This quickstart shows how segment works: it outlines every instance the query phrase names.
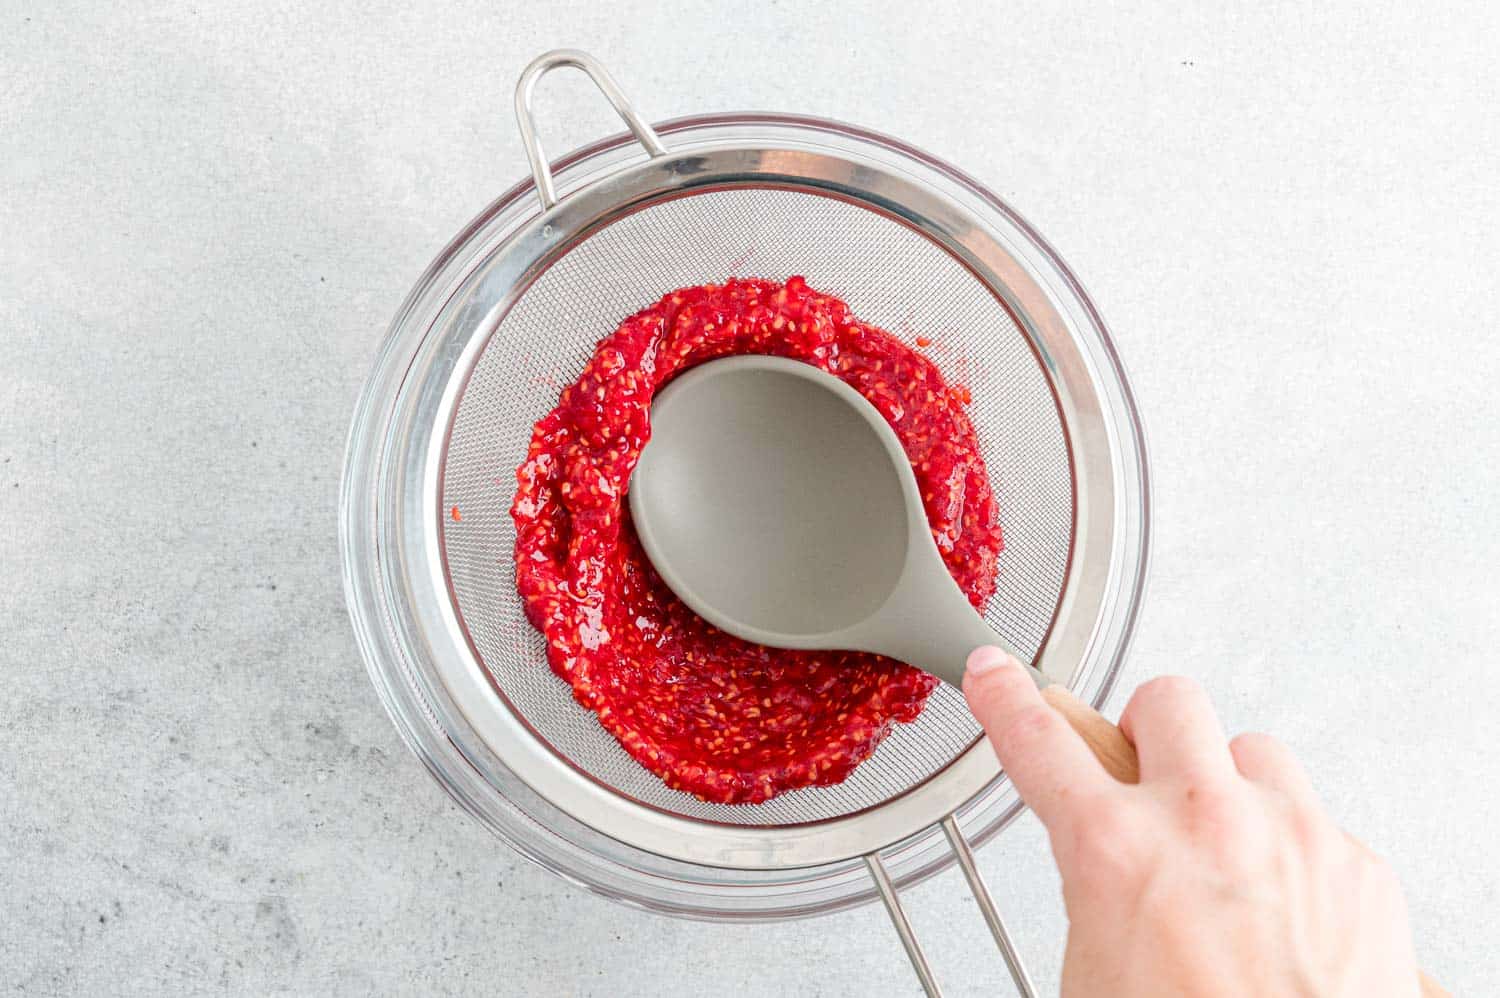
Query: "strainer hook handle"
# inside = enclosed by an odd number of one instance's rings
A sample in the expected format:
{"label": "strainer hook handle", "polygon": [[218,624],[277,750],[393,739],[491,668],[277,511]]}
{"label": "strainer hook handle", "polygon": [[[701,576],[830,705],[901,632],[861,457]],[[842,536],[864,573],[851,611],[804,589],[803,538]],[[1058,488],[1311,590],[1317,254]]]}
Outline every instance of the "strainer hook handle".
{"label": "strainer hook handle", "polygon": [[522,141],[531,167],[538,195],[545,211],[558,203],[555,183],[536,128],[532,99],[536,84],[543,75],[558,67],[572,67],[583,71],[610,103],[633,135],[653,158],[665,155],[667,151],[656,132],[640,115],[601,63],[585,52],[574,49],[558,49],[544,53],[527,66],[519,78],[515,94],[515,110]]}
{"label": "strainer hook handle", "polygon": [[[1020,998],[1036,998],[1037,992],[1018,951],[1006,928],[977,867],[973,854],[952,813],[939,822],[980,909],[982,915],[1007,965]],[[930,998],[941,998],[941,991],[902,906],[898,895],[877,851],[866,855],[864,861],[926,995]]]}

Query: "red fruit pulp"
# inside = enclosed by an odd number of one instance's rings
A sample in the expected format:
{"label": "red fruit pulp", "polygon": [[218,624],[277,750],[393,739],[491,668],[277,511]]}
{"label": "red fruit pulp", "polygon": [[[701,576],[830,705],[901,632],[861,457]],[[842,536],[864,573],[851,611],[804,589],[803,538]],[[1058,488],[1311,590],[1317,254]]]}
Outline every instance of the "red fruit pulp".
{"label": "red fruit pulp", "polygon": [[654,394],[680,372],[707,360],[734,354],[772,354],[804,361],[843,379],[877,407],[894,428],[913,467],[933,534],[947,567],[977,608],[994,592],[997,558],[1002,546],[995,501],[966,405],[967,388],[947,385],[935,365],[887,332],[856,319],[845,304],[793,277],[784,284],[751,278],[681,289],[631,317],[598,344],[578,379],[563,391],[557,406],[536,424],[511,511],[517,530],[515,557],[518,585],[530,622],[546,636],[549,665],[631,755],[671,786],[717,803],[758,803],[786,790],[841,782],[872,752],[895,723],[916,719],[938,680],[899,662],[866,653],[771,649],[736,639],[705,622],[679,601],[657,576],[636,538],[625,499],[630,475],[650,434],[649,407]]}

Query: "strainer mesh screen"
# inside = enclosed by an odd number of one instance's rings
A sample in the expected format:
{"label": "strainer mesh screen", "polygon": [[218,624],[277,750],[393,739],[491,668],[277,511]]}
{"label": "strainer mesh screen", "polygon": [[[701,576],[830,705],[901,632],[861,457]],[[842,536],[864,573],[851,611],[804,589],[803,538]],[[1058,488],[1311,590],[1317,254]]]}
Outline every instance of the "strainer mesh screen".
{"label": "strainer mesh screen", "polygon": [[931,777],[971,744],[979,732],[958,691],[941,685],[916,723],[897,726],[872,757],[839,786],[794,791],[757,805],[716,805],[670,789],[629,757],[546,664],[543,639],[527,622],[516,590],[511,558],[515,535],[508,511],[515,489],[514,471],[525,456],[533,423],[556,404],[559,391],[576,377],[595,344],[623,319],[673,289],[744,275],[783,280],[801,273],[813,287],[842,297],[858,316],[912,343],[919,334],[933,342],[925,351],[951,380],[968,386],[973,396],[971,411],[998,501],[1005,541],[997,591],[986,618],[1021,649],[1034,654],[1047,633],[1064,580],[1074,518],[1066,438],[1045,376],[1016,323],[982,283],[928,238],[874,211],[818,194],[780,189],[742,188],[700,193],[651,206],[617,221],[573,247],[524,292],[484,349],[460,400],[446,453],[442,508],[460,507],[461,519],[443,518],[447,566],[460,615],[484,664],[513,707],[552,748],[585,773],[620,793],[679,815],[735,824],[772,825],[826,820],[877,805]]}

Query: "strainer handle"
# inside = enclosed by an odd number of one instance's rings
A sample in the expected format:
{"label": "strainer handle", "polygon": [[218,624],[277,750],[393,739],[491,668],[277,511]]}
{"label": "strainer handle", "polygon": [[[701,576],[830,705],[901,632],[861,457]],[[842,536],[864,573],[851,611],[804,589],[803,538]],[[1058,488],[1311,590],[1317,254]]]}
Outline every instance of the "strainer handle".
{"label": "strainer handle", "polygon": [[[1036,989],[977,867],[973,853],[963,835],[954,816],[950,814],[939,822],[995,941],[1006,963],[1021,998],[1036,998]],[[941,998],[941,991],[906,915],[894,886],[877,851],[864,857],[867,868],[923,988],[928,998]]]}
{"label": "strainer handle", "polygon": [[573,67],[583,71],[611,104],[631,132],[652,157],[664,156],[667,150],[654,130],[639,114],[601,63],[585,52],[572,49],[558,49],[544,53],[527,66],[519,78],[515,94],[515,107],[522,143],[531,166],[538,195],[544,209],[551,209],[558,201],[554,180],[536,128],[532,99],[536,84],[543,75],[558,67]]}

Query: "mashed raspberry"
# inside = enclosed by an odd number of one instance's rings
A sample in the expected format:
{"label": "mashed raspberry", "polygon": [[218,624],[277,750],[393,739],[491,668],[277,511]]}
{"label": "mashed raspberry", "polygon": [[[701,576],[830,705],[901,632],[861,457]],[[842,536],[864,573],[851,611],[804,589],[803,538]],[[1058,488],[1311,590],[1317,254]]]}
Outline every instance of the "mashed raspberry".
{"label": "mashed raspberry", "polygon": [[933,363],[887,332],[857,320],[843,302],[793,277],[784,284],[751,278],[677,290],[627,320],[599,343],[577,380],[563,391],[557,406],[536,424],[511,511],[517,530],[515,557],[518,585],[530,622],[546,636],[549,665],[630,754],[671,786],[719,803],[761,802],[786,790],[841,782],[873,751],[895,723],[914,720],[938,680],[899,662],[866,653],[780,650],[747,643],[715,629],[682,604],[658,578],[636,538],[625,497],[630,475],[650,434],[649,407],[654,394],[677,374],[704,361],[732,354],[773,354],[804,361],[843,379],[877,407],[894,428],[915,471],[935,540],[950,571],[977,608],[992,595],[1001,540],[993,494],[967,413],[968,390],[947,384]]}

